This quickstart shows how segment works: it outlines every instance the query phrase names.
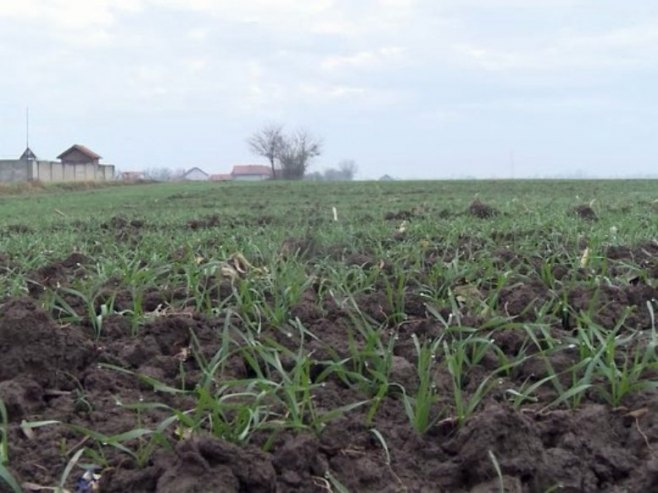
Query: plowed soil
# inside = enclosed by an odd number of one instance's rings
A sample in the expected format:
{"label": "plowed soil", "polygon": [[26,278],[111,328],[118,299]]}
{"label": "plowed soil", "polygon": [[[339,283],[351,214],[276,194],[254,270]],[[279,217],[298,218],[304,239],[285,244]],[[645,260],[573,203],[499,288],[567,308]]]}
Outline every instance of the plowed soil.
{"label": "plowed soil", "polygon": [[[502,377],[463,427],[450,415],[443,416],[422,436],[411,429],[399,393],[386,394],[371,426],[366,426],[365,409],[357,409],[334,421],[317,434],[310,431],[282,431],[274,437],[257,433],[247,444],[237,445],[202,433],[190,437],[171,435],[171,447],[160,447],[143,462],[110,446],[101,451],[108,464],[101,472],[99,491],[106,493],[145,492],[336,492],[327,472],[350,492],[544,492],[643,492],[658,491],[658,399],[653,391],[637,394],[615,409],[592,392],[576,410],[543,406],[557,396],[547,391],[541,402],[514,409],[506,398],[504,388],[546,377],[545,361],[531,358],[515,371]],[[133,337],[127,319],[116,314],[106,319],[99,339],[88,324],[64,324],[39,307],[43,287],[65,285],[94,260],[77,254],[35,272],[30,298],[8,299],[0,308],[0,396],[8,409],[10,469],[21,480],[45,486],[55,486],[67,461],[86,443],[81,428],[110,436],[137,428],[154,427],[169,415],[164,409],[152,408],[139,413],[125,404],[138,402],[163,404],[183,410],[190,406],[189,395],[156,390],[144,376],[180,390],[192,390],[202,376],[197,360],[189,354],[194,346],[208,359],[220,349],[225,318],[201,316],[191,309],[157,315]],[[644,306],[658,297],[658,290],[638,279],[622,288],[605,286],[596,292],[576,286],[563,293],[575,309],[594,307],[594,322],[612,328],[630,307],[624,327],[649,331],[654,323]],[[329,300],[319,300],[317,292],[310,288],[291,312],[318,337],[304,346],[319,370],[330,355],[349,356],[348,331],[353,322],[344,308]],[[412,334],[428,340],[445,330],[426,311],[422,299],[409,292],[406,305],[407,318],[397,334],[391,379],[411,391],[418,385]],[[532,322],[540,306],[555,293],[538,280],[513,283],[501,291],[498,303],[511,317]],[[313,392],[319,410],[368,399],[358,391],[334,377]],[[375,293],[356,298],[360,309],[374,319],[385,321],[392,311],[383,294]],[[525,333],[509,329],[495,334],[496,348],[513,358],[528,341]],[[249,377],[248,364],[240,357],[231,357],[220,376],[226,380]],[[490,353],[480,361],[481,374],[471,373],[465,389],[472,393],[496,364]],[[636,256],[652,262],[650,246],[637,249],[616,249],[608,252],[612,263]],[[450,377],[446,371],[434,375],[441,402],[448,404],[452,393]],[[578,362],[578,355],[565,351],[551,356],[552,367],[558,371]],[[301,341],[266,326],[263,334],[298,351]],[[556,339],[568,336],[574,327],[567,316],[558,318],[550,330]],[[364,269],[376,268],[380,261],[364,254],[345,260]],[[468,299],[462,304],[463,315],[475,327],[484,322],[481,314],[470,313]],[[22,421],[54,420],[60,423],[25,431],[20,425]],[[151,310],[171,299],[172,293],[163,293],[152,303]],[[129,294],[118,289],[120,303],[130,304]],[[217,299],[230,293],[230,286],[215,291]],[[514,252],[503,252],[507,262],[514,258]],[[478,295],[462,289],[463,298]],[[385,447],[373,430],[385,437]]]}
{"label": "plowed soil", "polygon": [[[7,411],[0,414],[0,491],[14,493],[1,478],[6,469],[26,491],[56,491],[61,482],[69,493],[399,492],[430,493],[658,492],[658,366],[655,312],[658,296],[658,254],[655,183],[485,181],[428,182],[368,183],[163,184],[110,189],[97,193],[50,192],[1,201],[0,256],[0,399]],[[433,397],[426,430],[416,431],[405,397],[415,397],[420,388],[418,347],[438,341],[426,377]],[[577,380],[611,333],[615,350],[604,355],[615,383],[639,361],[646,363],[614,400],[598,365],[585,386]],[[307,364],[294,393],[308,392],[307,406],[297,422],[280,389],[295,367],[295,357]],[[447,352],[467,338],[478,343],[466,346],[460,378],[449,366]],[[238,406],[262,394],[263,421]],[[85,469],[99,475],[96,486],[82,480]],[[220,412],[211,406],[228,396]]]}

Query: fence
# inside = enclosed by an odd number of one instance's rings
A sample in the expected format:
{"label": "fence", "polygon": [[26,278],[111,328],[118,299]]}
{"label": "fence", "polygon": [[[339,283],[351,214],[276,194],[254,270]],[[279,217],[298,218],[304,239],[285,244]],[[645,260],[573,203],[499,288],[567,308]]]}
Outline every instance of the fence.
{"label": "fence", "polygon": [[106,181],[114,179],[115,169],[114,165],[97,165],[92,163],[78,164],[74,164],[51,161],[32,161],[10,160],[0,160],[0,182],[40,181],[46,182]]}

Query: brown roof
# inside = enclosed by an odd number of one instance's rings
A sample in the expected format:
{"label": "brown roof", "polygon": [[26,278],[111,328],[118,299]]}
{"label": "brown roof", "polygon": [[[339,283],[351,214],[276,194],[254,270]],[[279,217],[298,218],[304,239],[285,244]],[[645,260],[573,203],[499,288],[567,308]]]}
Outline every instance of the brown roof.
{"label": "brown roof", "polygon": [[228,181],[232,180],[232,175],[230,174],[212,174],[209,179],[212,181]]}
{"label": "brown roof", "polygon": [[231,175],[236,176],[236,175],[241,176],[247,175],[248,176],[259,175],[263,175],[272,176],[272,171],[271,167],[264,165],[237,165],[233,167]]}
{"label": "brown roof", "polygon": [[101,159],[101,156],[95,153],[86,147],[82,145],[75,144],[71,147],[58,156],[57,159],[62,159],[71,152],[76,150],[93,160],[96,159]]}

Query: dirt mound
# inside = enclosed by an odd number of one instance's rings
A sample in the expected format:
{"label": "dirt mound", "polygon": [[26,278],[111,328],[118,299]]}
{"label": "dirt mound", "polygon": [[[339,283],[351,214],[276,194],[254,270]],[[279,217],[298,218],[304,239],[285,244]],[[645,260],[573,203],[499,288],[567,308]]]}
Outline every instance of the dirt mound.
{"label": "dirt mound", "polygon": [[482,202],[478,199],[475,199],[470,205],[468,209],[468,213],[473,216],[482,219],[489,219],[499,215],[500,212],[495,208]]}
{"label": "dirt mound", "polygon": [[[493,404],[485,409],[466,424],[455,437],[446,441],[441,449],[453,457],[449,462],[457,467],[453,479],[461,477],[464,481],[442,485],[449,491],[495,491],[482,488],[490,481],[498,485],[494,459],[506,477],[506,491],[547,491],[561,484],[560,491],[586,492],[617,491],[616,485],[625,484],[624,491],[654,491],[658,478],[651,476],[645,468],[650,467],[646,462],[642,467],[640,459],[647,451],[636,428],[628,426],[632,422],[603,406],[591,405],[577,412],[557,411],[545,414],[520,414],[504,406]],[[628,440],[633,445],[625,446]]]}
{"label": "dirt mound", "polygon": [[[634,492],[655,491],[658,484],[658,477],[655,473],[655,459],[645,459],[652,454],[647,441],[655,439],[655,429],[652,423],[642,423],[631,416],[599,405],[590,405],[577,412],[557,411],[544,415],[538,414],[533,416],[532,433],[540,439],[544,449],[537,463],[537,471],[534,485],[545,490],[558,484],[564,485],[562,491],[630,491]],[[649,426],[649,435],[642,431],[642,426]]]}
{"label": "dirt mound", "polygon": [[221,225],[220,217],[217,215],[212,215],[199,219],[192,219],[187,222],[187,227],[193,230],[213,228]]}
{"label": "dirt mound", "polygon": [[240,447],[212,438],[200,438],[181,443],[177,448],[177,460],[158,481],[157,489],[158,493],[177,493],[183,491],[211,491],[234,492],[248,491],[256,493],[276,492],[275,472],[268,455],[252,447]]}
{"label": "dirt mound", "polygon": [[[502,406],[493,405],[476,416],[466,424],[456,437],[445,444],[444,450],[458,458],[459,467],[467,483],[458,486],[472,488],[492,478],[495,474],[494,466],[491,457],[492,453],[507,475],[520,478],[530,478],[537,475],[537,469],[541,464],[543,444],[533,431],[531,420]],[[534,460],[527,460],[530,456]]]}
{"label": "dirt mound", "polygon": [[305,257],[311,257],[317,255],[319,252],[319,247],[315,238],[311,237],[304,237],[302,238],[289,238],[283,241],[279,251],[282,258],[286,259],[296,257],[294,256]]}
{"label": "dirt mound", "polygon": [[369,269],[377,264],[377,259],[372,256],[361,253],[353,253],[346,256],[344,260],[344,263],[349,266],[357,266],[365,270]]}
{"label": "dirt mound", "polygon": [[[602,326],[611,329],[620,321],[624,319],[624,326],[636,329],[650,329],[653,325],[652,315],[646,307],[648,302],[652,302],[658,298],[658,289],[645,284],[630,284],[625,286],[603,286],[598,290],[585,287],[576,287],[568,293],[569,304],[576,310],[594,313],[593,320]],[[630,313],[626,312],[630,307]]]}
{"label": "dirt mound", "polygon": [[607,258],[611,260],[630,260],[647,265],[658,256],[658,242],[654,241],[644,243],[633,247],[624,245],[612,245],[608,246],[605,252]]}
{"label": "dirt mound", "polygon": [[146,225],[145,221],[138,219],[134,219],[130,220],[122,216],[114,216],[107,222],[101,225],[102,229],[113,233],[114,237],[117,242],[123,242],[127,241],[134,244],[138,244],[142,237],[142,231]]}
{"label": "dirt mound", "polygon": [[33,233],[34,231],[33,229],[26,225],[22,224],[18,223],[20,224],[12,224],[7,226],[5,231],[9,234],[24,234]]}
{"label": "dirt mound", "polygon": [[0,271],[10,269],[12,264],[11,257],[8,255],[0,252]]}
{"label": "dirt mound", "polygon": [[7,302],[0,309],[0,381],[10,380],[21,375],[28,375],[41,385],[56,388],[66,384],[68,379],[63,373],[78,371],[90,363],[93,353],[93,346],[78,329],[70,327],[63,328],[55,325],[48,315],[37,307],[33,300],[27,299],[18,299]]}
{"label": "dirt mound", "polygon": [[501,289],[498,301],[499,305],[506,314],[516,317],[520,320],[525,321],[534,321],[538,310],[549,300],[550,296],[546,287],[537,281],[536,283],[521,283],[516,285],[508,286]]}
{"label": "dirt mound", "polygon": [[29,277],[28,286],[29,291],[32,296],[37,296],[47,288],[52,288],[67,284],[73,279],[84,275],[86,271],[85,266],[93,262],[90,258],[80,253],[74,252],[63,260],[54,262],[42,267],[31,273]]}
{"label": "dirt mound", "polygon": [[384,216],[384,220],[409,220],[415,217],[416,214],[410,210],[401,210],[396,212],[390,211],[392,212],[387,212]]}
{"label": "dirt mound", "polygon": [[570,214],[578,217],[584,220],[591,221],[597,221],[598,217],[594,210],[588,205],[583,204],[575,207],[576,208],[571,209]]}
{"label": "dirt mound", "polygon": [[101,224],[102,229],[111,230],[142,229],[145,225],[145,221],[137,219],[130,220],[122,216],[113,216],[108,222]]}

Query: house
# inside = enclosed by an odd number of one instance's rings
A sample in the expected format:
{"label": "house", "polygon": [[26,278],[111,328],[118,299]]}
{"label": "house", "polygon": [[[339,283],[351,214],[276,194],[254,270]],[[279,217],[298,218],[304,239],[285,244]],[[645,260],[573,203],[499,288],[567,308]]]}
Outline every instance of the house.
{"label": "house", "polygon": [[189,181],[206,181],[209,179],[209,175],[198,167],[194,167],[189,170],[183,174],[182,179]]}
{"label": "house", "polygon": [[143,180],[145,179],[145,175],[144,172],[134,171],[125,171],[121,173],[120,178],[123,181],[132,182],[136,181]]}
{"label": "house", "polygon": [[100,156],[83,145],[75,144],[57,157],[63,164],[91,164],[98,165],[101,158]]}
{"label": "house", "polygon": [[386,174],[381,177],[380,177],[379,181],[394,181],[394,180],[390,175]]}
{"label": "house", "polygon": [[272,179],[272,171],[271,167],[264,165],[235,165],[231,173],[232,179],[238,181],[260,181]]}
{"label": "house", "polygon": [[231,181],[234,177],[230,174],[213,174],[209,176],[210,181]]}

